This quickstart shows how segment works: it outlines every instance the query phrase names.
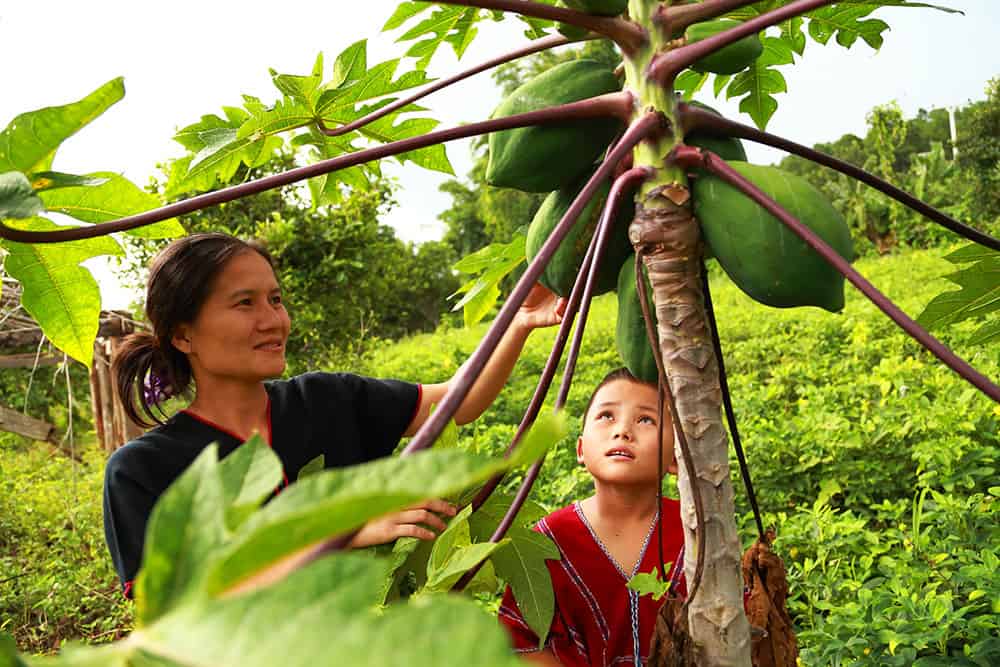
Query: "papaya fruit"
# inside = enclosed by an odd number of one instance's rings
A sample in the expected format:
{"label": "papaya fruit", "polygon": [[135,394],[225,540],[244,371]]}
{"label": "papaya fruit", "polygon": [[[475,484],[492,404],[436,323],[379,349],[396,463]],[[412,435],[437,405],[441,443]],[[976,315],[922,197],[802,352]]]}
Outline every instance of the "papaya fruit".
{"label": "papaya fruit", "polygon": [[[840,311],[844,305],[844,278],[811,248],[783,224],[738,190],[712,174],[702,174],[692,185],[693,210],[712,253],[739,288],[755,300],[773,307],[819,306],[832,312]],[[752,165],[744,162],[729,162],[730,166],[816,233],[839,254],[850,262],[854,256],[850,231],[843,217],[818,190],[803,178],[771,166]]]}
{"label": "papaya fruit", "polygon": [[[490,134],[488,158],[485,179],[488,184],[499,187],[507,187],[529,192],[547,192],[566,186],[586,172],[624,126],[621,120],[613,118],[597,118],[513,129]],[[621,84],[612,69],[594,60],[582,59],[557,65],[526,82],[505,98],[493,113],[494,119],[581,100],[617,91]]]}
{"label": "papaya fruit", "polygon": [[[560,245],[550,261],[540,279],[542,284],[560,296],[568,297],[581,267],[591,240],[595,232],[610,189],[610,184],[606,181],[598,190]],[[529,262],[534,258],[590,177],[589,173],[572,184],[553,192],[545,199],[536,213],[529,227],[526,238],[526,254]],[[622,203],[616,216],[613,228],[604,251],[594,290],[594,296],[616,289],[618,270],[622,262],[633,250],[626,230],[634,215],[634,201],[628,196]]]}
{"label": "papaya fruit", "polygon": [[[757,34],[748,36],[710,54],[692,64],[690,69],[704,73],[727,74],[734,74],[743,70],[755,61],[763,53],[763,47]],[[730,19],[718,19],[694,24],[686,29],[684,36],[689,44],[698,42],[734,27],[738,26],[741,22]]]}
{"label": "papaya fruit", "polygon": [[[658,374],[653,351],[649,344],[635,279],[635,254],[627,258],[621,266],[617,280],[618,308],[616,326],[616,345],[623,364],[638,379],[653,383],[657,382]],[[643,276],[646,281],[649,307],[655,321],[656,316],[652,301],[652,290],[643,270]]]}
{"label": "papaya fruit", "polygon": [[562,3],[568,8],[594,15],[612,16],[616,16],[624,12],[627,8],[628,4],[628,0],[562,0]]}

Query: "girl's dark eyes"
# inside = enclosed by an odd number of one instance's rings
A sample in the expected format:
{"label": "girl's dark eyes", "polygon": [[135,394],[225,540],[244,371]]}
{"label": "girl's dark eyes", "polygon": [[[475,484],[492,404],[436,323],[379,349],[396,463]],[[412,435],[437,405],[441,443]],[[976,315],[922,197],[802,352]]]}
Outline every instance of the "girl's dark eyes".
{"label": "girl's dark eyes", "polygon": [[651,417],[647,416],[641,416],[638,421],[641,423],[645,423],[648,424],[655,425],[655,421],[656,420]]}
{"label": "girl's dark eyes", "polygon": [[603,411],[598,413],[596,417],[597,420],[610,419],[614,418],[611,412],[607,411]]}

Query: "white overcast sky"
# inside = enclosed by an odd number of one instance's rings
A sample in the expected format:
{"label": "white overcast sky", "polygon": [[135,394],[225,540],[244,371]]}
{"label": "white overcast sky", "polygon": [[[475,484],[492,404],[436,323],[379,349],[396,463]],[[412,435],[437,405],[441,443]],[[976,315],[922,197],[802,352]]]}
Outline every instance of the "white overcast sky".
{"label": "white overcast sky", "polygon": [[[133,0],[51,0],[47,3],[5,2],[0,6],[0,127],[22,111],[74,101],[115,76],[125,76],[126,98],[60,148],[53,168],[66,172],[119,171],[142,186],[155,171],[155,163],[182,152],[171,138],[176,129],[226,105],[239,105],[241,93],[255,94],[268,103],[277,98],[267,68],[294,74],[308,73],[318,51],[324,52],[329,69],[339,51],[360,38],[369,38],[369,64],[398,56],[405,49],[393,41],[397,33],[379,32],[397,4],[397,0],[244,2],[174,0],[162,3],[138,3]],[[935,0],[965,12],[964,17],[923,9],[886,8],[877,13],[893,27],[878,54],[860,42],[849,51],[832,43],[824,47],[811,42],[799,67],[784,68],[790,92],[779,97],[780,107],[767,129],[805,144],[835,139],[847,132],[864,133],[866,114],[874,105],[896,100],[908,116],[923,107],[958,105],[983,97],[986,81],[1000,73],[1000,0]],[[404,240],[438,238],[443,228],[437,217],[451,202],[437,187],[446,178],[415,167],[386,169],[400,179],[399,206],[386,219]],[[486,72],[423,101],[444,126],[486,118],[500,99]],[[501,24],[487,23],[459,65],[444,47],[429,67],[432,76],[445,76],[524,43],[519,22],[510,20]],[[454,142],[447,150],[458,175],[463,176],[471,165],[468,142]],[[750,161],[766,163],[781,159],[779,152],[750,146]],[[104,273],[105,308],[126,305]],[[736,104],[709,98],[702,98],[729,116],[738,116]]]}

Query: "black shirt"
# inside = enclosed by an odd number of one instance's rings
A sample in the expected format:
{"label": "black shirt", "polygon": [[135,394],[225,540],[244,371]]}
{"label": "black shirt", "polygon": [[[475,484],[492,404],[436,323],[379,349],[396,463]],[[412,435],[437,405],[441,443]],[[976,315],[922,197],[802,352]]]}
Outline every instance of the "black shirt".
{"label": "black shirt", "polygon": [[[378,380],[350,374],[313,372],[285,380],[264,382],[268,396],[272,448],[282,462],[286,482],[297,479],[298,472],[309,462],[323,454],[327,468],[351,465],[390,455],[415,414],[420,394],[420,386],[393,380]],[[179,412],[167,421],[118,449],[109,459],[105,471],[103,511],[106,540],[125,594],[130,597],[132,582],[140,566],[146,525],[155,501],[210,443],[217,442],[221,459],[241,444],[241,440],[229,432],[184,412]]]}

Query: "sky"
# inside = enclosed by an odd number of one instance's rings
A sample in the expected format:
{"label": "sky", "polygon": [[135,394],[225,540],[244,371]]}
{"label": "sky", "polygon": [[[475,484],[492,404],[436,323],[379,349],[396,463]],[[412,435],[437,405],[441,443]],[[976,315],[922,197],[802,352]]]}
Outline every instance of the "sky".
{"label": "sky", "polygon": [[[118,171],[142,186],[156,173],[156,164],[183,152],[171,138],[176,130],[225,105],[238,105],[244,92],[271,103],[278,95],[270,80],[269,67],[290,74],[307,74],[318,52],[324,53],[329,71],[337,54],[354,41],[368,38],[368,65],[401,56],[406,47],[393,41],[401,32],[383,33],[380,29],[397,5],[398,0],[243,2],[176,0],[155,5],[121,0],[52,0],[43,4],[5,2],[0,7],[0,125],[6,125],[17,113],[76,100],[116,76],[125,76],[126,97],[60,148],[53,168],[65,172]],[[965,16],[911,8],[883,8],[876,15],[892,26],[879,53],[860,42],[848,51],[832,42],[825,47],[811,42],[798,66],[783,68],[789,88],[767,130],[807,145],[835,139],[846,133],[865,134],[865,116],[874,105],[897,101],[908,117],[922,108],[957,105],[983,98],[987,80],[1000,74],[1000,0],[934,0],[939,4],[965,11]],[[447,177],[412,166],[387,166],[386,172],[399,179],[398,205],[385,219],[402,239],[418,241],[439,238],[444,228],[436,217],[450,205],[450,197],[437,190]],[[499,92],[486,72],[422,101],[445,127],[487,118],[499,101]],[[525,43],[519,23],[513,20],[485,24],[459,64],[448,49],[442,48],[429,67],[431,76],[444,77]],[[119,290],[110,272],[98,269],[106,308],[126,306],[133,296]],[[469,141],[449,143],[447,150],[457,175],[464,176],[472,165]],[[733,101],[715,100],[707,90],[700,98],[728,116],[751,123]],[[777,150],[749,145],[750,161],[769,164],[783,157]]]}

